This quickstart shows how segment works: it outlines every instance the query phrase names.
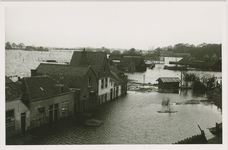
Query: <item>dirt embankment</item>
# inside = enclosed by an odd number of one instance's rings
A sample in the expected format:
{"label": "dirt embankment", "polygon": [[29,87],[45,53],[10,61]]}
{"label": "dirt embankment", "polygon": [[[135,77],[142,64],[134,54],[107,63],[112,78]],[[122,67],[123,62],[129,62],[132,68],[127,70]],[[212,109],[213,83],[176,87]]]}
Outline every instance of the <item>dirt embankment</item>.
{"label": "dirt embankment", "polygon": [[128,80],[128,85],[127,83],[128,91],[135,91],[144,93],[148,92],[157,91],[157,89],[156,85],[152,85],[151,83],[142,83],[138,82],[135,80]]}

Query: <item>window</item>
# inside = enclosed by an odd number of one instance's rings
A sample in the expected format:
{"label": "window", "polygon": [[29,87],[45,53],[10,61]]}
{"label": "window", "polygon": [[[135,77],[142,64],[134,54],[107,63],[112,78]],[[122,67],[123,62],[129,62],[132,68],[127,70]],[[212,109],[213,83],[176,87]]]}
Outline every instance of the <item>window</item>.
{"label": "window", "polygon": [[44,107],[40,107],[38,108],[37,109],[39,114],[40,114],[44,113],[45,109]]}
{"label": "window", "polygon": [[105,88],[104,87],[104,79],[101,79],[101,89]]}
{"label": "window", "polygon": [[9,135],[13,135],[15,131],[15,121],[14,114],[14,110],[8,110],[10,111],[6,111],[6,134]]}
{"label": "window", "polygon": [[107,89],[108,80],[109,79],[105,78],[105,86]]}
{"label": "window", "polygon": [[62,102],[62,116],[68,116],[68,112],[69,108],[68,101],[64,101],[66,102]]}
{"label": "window", "polygon": [[10,118],[14,117],[14,110],[9,110],[11,111],[6,111],[6,118]]}
{"label": "window", "polygon": [[88,86],[90,89],[91,85],[91,77],[88,77]]}

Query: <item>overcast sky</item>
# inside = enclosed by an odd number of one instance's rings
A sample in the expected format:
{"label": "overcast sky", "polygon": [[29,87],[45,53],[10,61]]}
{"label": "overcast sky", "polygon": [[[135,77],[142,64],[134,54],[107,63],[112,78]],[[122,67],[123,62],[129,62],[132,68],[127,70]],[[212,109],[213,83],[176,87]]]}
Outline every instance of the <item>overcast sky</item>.
{"label": "overcast sky", "polygon": [[5,41],[13,42],[17,44],[22,43],[26,45],[59,47],[85,47],[89,46],[93,47],[124,48],[129,49],[133,47],[137,49],[143,49],[147,50],[151,47],[162,47],[172,45],[179,43],[187,43],[197,45],[201,43],[222,43],[222,7],[225,6],[222,2],[161,2],[125,2],[127,3],[119,2],[85,2],[87,3],[79,2],[75,3],[50,3],[46,3],[38,5],[29,5],[23,4],[5,8]]}

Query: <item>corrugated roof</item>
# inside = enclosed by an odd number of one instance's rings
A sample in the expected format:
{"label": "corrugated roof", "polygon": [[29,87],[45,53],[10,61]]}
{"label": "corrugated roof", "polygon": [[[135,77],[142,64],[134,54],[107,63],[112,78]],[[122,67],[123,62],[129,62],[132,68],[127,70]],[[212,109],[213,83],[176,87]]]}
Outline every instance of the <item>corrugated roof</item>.
{"label": "corrugated roof", "polygon": [[180,82],[180,79],[177,77],[161,77],[157,79],[157,81],[166,82],[166,83],[169,82]]}

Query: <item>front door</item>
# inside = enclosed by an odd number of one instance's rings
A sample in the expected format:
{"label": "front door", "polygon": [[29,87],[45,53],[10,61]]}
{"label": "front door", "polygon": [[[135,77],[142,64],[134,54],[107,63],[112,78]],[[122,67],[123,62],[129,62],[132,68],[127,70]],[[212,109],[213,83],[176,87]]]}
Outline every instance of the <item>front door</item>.
{"label": "front door", "polygon": [[21,113],[21,132],[24,133],[25,133],[26,129],[26,113]]}
{"label": "front door", "polygon": [[55,104],[54,107],[54,121],[57,121],[58,117],[58,104]]}
{"label": "front door", "polygon": [[110,92],[110,100],[112,100],[113,94],[113,89],[111,89]]}
{"label": "front door", "polygon": [[77,103],[75,103],[74,106],[74,114],[77,114]]}

